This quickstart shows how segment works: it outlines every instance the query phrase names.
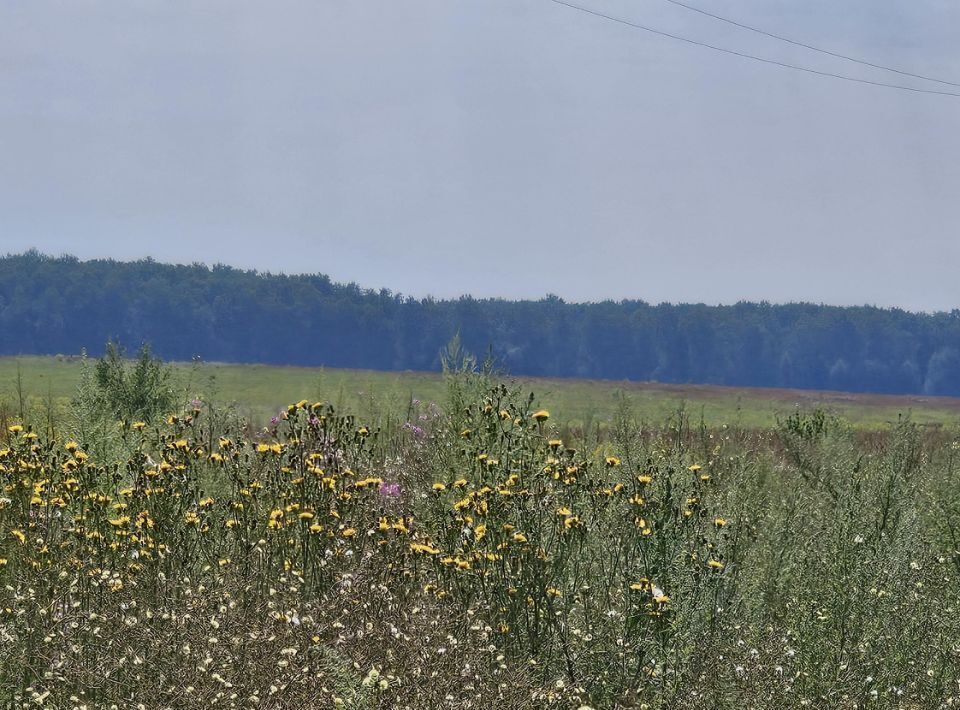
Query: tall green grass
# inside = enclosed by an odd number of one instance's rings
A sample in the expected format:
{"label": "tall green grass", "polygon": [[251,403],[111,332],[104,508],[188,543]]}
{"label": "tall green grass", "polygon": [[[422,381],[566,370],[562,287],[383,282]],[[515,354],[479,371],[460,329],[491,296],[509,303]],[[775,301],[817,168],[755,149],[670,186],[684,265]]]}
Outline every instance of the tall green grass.
{"label": "tall green grass", "polygon": [[[606,428],[615,417],[623,399],[627,398],[636,417],[655,424],[682,408],[691,419],[715,426],[725,423],[754,428],[772,427],[779,418],[801,408],[820,406],[838,414],[859,428],[883,429],[907,414],[917,425],[950,426],[960,421],[960,402],[943,398],[844,396],[827,393],[787,392],[695,386],[680,386],[577,380],[516,378],[521,385],[535,393],[540,404],[556,411],[564,423],[582,432]],[[440,373],[384,372],[253,365],[173,363],[174,383],[184,398],[198,397],[218,404],[234,406],[255,423],[265,423],[289,402],[305,396],[327,400],[356,412],[373,416],[383,411],[401,417],[413,400],[442,403],[446,391]],[[56,357],[0,358],[0,417],[26,409],[33,417],[55,420],[64,414],[80,380],[80,358]]]}
{"label": "tall green grass", "polygon": [[108,436],[62,419],[49,431],[8,421],[0,447],[0,695],[10,707],[225,708],[772,708],[947,707],[960,702],[960,583],[960,445],[955,431],[926,429],[904,419],[882,430],[864,431],[823,410],[793,412],[766,429],[711,423],[680,409],[654,425],[622,397],[606,428],[571,427],[525,388],[467,368],[449,371],[435,400],[360,407],[301,399],[283,408],[266,427],[252,426],[212,398],[192,403],[164,420],[118,423]]}

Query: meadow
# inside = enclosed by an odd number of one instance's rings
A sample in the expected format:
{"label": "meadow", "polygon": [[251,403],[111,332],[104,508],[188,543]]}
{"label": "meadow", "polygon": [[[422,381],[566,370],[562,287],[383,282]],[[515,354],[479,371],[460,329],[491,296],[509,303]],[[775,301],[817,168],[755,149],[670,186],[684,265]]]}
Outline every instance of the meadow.
{"label": "meadow", "polygon": [[[960,702],[960,435],[954,427],[925,427],[905,419],[866,430],[818,407],[795,410],[765,427],[713,422],[674,408],[653,424],[623,396],[602,428],[570,426],[523,383],[507,383],[465,360],[434,382],[430,399],[403,394],[402,412],[377,411],[374,400],[294,399],[261,426],[221,400],[148,398],[123,386],[130,373],[121,366],[113,385],[83,375],[54,422],[34,408],[19,422],[14,398],[0,437],[0,701],[11,707],[92,708],[899,708],[950,707]],[[60,364],[47,360],[50,399],[70,395],[52,388]]]}
{"label": "meadow", "polygon": [[[626,399],[638,419],[655,425],[682,409],[693,420],[715,426],[726,424],[754,428],[768,428],[797,409],[823,408],[862,429],[884,429],[907,415],[914,423],[927,426],[951,426],[960,422],[960,398],[911,395],[873,395],[818,391],[685,385],[546,378],[505,378],[536,394],[538,403],[557,412],[563,424],[580,430],[608,426]],[[404,416],[412,401],[441,402],[446,395],[446,387],[440,372],[400,372],[218,363],[171,363],[174,385],[182,395],[236,408],[254,423],[263,424],[290,402],[305,397],[324,400],[371,418]],[[62,416],[76,390],[82,365],[79,357],[28,357],[0,358],[0,412],[19,412],[21,398],[29,410],[54,409],[56,418]]]}

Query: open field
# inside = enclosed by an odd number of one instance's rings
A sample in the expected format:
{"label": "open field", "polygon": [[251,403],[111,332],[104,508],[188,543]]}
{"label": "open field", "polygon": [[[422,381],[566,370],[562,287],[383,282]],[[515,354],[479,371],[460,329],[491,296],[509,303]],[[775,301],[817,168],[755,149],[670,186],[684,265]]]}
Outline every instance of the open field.
{"label": "open field", "polygon": [[[541,411],[524,391],[472,373],[446,377],[443,400],[411,404],[405,426],[377,427],[384,414],[366,399],[367,413],[302,402],[290,403],[272,424],[255,432],[229,411],[197,401],[176,412],[125,409],[141,400],[83,396],[57,429],[4,422],[0,437],[0,707],[283,710],[451,708],[680,710],[754,708],[955,708],[959,673],[960,441],[905,421],[877,432],[859,432],[822,412],[800,413],[766,429],[649,426],[622,416],[601,440],[565,428],[561,411]],[[213,368],[258,386],[292,372],[276,368]],[[557,407],[603,389],[592,383],[571,383]],[[32,371],[65,385],[67,368],[42,360]],[[436,378],[395,375],[396,394]],[[337,373],[344,387],[366,386],[369,373]]]}
{"label": "open field", "polygon": [[[859,427],[875,429],[897,422],[902,414],[919,424],[949,426],[960,422],[960,398],[858,394],[815,391],[565,379],[519,378],[521,385],[535,393],[539,404],[557,412],[564,423],[590,427],[610,421],[625,395],[637,417],[648,422],[662,422],[682,406],[694,421],[702,418],[709,424],[736,424],[753,428],[773,426],[778,416],[800,408],[824,407]],[[302,398],[321,399],[360,413],[389,411],[402,416],[411,400],[440,401],[445,398],[445,386],[439,373],[397,372],[211,363],[173,363],[177,384],[184,394],[236,405],[254,421],[263,422],[284,405]],[[73,395],[80,375],[80,359],[61,357],[0,358],[0,397],[10,411],[16,411],[18,370],[25,395],[35,403],[48,398],[61,406]]]}

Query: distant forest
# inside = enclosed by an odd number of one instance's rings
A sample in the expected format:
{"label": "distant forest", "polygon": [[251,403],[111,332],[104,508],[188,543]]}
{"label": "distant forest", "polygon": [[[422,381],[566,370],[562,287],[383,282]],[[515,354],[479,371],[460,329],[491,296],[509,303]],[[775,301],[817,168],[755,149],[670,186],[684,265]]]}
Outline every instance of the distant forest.
{"label": "distant forest", "polygon": [[438,370],[442,348],[459,332],[465,348],[481,356],[490,349],[500,366],[517,375],[844,390],[862,392],[960,395],[960,312],[924,314],[872,307],[833,307],[811,304],[740,303],[728,306],[649,304],[639,300],[569,303],[553,295],[533,302],[463,297],[454,300],[420,299],[333,282],[324,275],[276,275],[221,266],[169,265],[147,260],[130,263],[48,256],[32,252],[0,258],[0,355],[77,353],[83,348],[98,355],[110,338],[132,349],[147,341],[165,359],[302,365],[393,370]]}

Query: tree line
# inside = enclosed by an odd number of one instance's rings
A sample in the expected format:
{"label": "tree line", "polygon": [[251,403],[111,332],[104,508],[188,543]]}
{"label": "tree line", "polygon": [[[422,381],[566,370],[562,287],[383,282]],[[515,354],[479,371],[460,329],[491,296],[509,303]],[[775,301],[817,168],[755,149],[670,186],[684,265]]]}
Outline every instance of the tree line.
{"label": "tree line", "polygon": [[569,303],[553,295],[537,300],[411,298],[385,290],[364,289],[355,284],[339,284],[322,275],[278,275],[223,266],[161,264],[150,259],[133,262],[52,257],[34,251],[0,258],[0,351],[1,355],[101,352],[108,341],[134,345],[149,341],[156,353],[169,360],[203,360],[398,370],[438,370],[442,347],[458,333],[465,348],[476,353],[490,352],[501,367],[519,375],[844,390],[863,392],[960,395],[960,311],[930,314],[867,306],[837,307],[805,303],[738,303],[734,305],[650,304],[640,300]]}

